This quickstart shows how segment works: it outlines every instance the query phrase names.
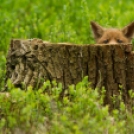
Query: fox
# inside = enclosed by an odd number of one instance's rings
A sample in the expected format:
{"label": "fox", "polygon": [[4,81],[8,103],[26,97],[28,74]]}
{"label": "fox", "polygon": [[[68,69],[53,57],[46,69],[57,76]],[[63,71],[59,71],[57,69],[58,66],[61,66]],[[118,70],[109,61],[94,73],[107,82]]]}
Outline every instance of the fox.
{"label": "fox", "polygon": [[129,24],[123,28],[122,29],[114,28],[105,28],[100,25],[97,23],[93,21],[90,22],[91,27],[94,37],[95,43],[98,44],[131,44],[132,42],[133,37],[134,33],[134,21]]}

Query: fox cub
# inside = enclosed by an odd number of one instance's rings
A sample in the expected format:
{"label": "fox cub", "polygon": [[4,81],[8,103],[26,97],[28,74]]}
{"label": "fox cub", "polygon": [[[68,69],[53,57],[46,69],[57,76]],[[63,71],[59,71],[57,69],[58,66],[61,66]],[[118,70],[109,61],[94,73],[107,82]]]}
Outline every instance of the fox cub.
{"label": "fox cub", "polygon": [[112,44],[127,43],[131,43],[133,37],[134,31],[134,22],[133,22],[121,29],[112,28],[106,29],[108,28],[104,28],[95,22],[91,21],[91,26],[94,36],[96,43],[101,44]]}

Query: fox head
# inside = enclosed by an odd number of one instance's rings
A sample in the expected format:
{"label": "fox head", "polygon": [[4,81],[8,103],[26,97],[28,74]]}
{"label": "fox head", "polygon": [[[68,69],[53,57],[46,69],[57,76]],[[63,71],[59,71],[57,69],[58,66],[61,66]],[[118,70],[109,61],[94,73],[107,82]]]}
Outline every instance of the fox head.
{"label": "fox head", "polygon": [[133,22],[121,29],[112,28],[106,29],[108,28],[104,28],[95,22],[91,21],[91,26],[94,36],[96,43],[101,44],[112,44],[127,43],[131,43],[134,32],[134,22]]}

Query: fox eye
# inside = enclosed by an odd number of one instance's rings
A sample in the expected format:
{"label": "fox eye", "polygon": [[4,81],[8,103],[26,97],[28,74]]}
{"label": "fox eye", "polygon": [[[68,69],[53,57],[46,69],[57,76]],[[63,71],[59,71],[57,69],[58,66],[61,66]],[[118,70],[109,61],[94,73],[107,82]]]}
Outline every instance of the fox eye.
{"label": "fox eye", "polygon": [[109,39],[107,39],[102,42],[106,44],[109,42]]}
{"label": "fox eye", "polygon": [[119,43],[123,43],[123,41],[119,39],[117,39],[118,44]]}

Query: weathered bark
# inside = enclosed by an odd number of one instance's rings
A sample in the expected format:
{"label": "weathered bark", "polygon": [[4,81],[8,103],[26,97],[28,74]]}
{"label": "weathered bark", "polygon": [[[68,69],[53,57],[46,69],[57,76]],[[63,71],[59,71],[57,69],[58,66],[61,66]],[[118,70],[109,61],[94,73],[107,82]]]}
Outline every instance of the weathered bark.
{"label": "weathered bark", "polygon": [[[82,80],[83,76],[88,76],[89,80],[92,84],[91,83],[92,88],[102,88],[103,85],[107,91],[106,94],[106,101],[111,102],[110,97],[114,95],[119,95],[120,90],[121,90],[125,101],[127,99],[128,89],[134,89],[134,53],[130,51],[132,51],[132,44],[114,45],[79,45],[67,44],[61,43],[57,44],[45,42],[39,39],[35,39],[23,40],[15,39],[11,41],[11,42],[7,57],[7,71],[6,78],[11,80],[15,86],[20,86],[23,82],[26,86],[31,85],[34,87],[40,87],[45,80],[51,80],[49,81],[55,80],[63,84],[63,89],[65,89],[71,84],[75,84]],[[121,89],[119,85],[123,85]]]}

